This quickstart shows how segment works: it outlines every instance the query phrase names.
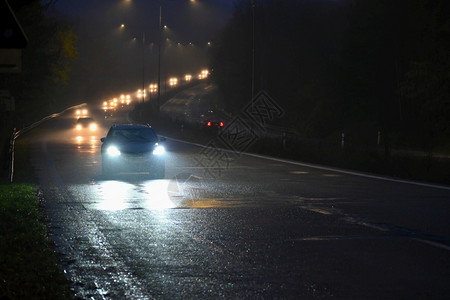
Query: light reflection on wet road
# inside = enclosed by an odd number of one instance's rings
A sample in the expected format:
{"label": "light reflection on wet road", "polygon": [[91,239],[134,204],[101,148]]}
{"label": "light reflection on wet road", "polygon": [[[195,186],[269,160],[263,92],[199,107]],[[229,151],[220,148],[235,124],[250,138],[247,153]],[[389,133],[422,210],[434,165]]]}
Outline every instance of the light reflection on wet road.
{"label": "light reflection on wet road", "polygon": [[[153,298],[324,298],[334,297],[355,298],[413,298],[420,295],[442,298],[450,293],[449,256],[449,191],[375,180],[252,157],[236,157],[215,180],[204,176],[209,173],[196,162],[200,147],[169,140],[165,179],[153,180],[144,174],[120,174],[110,179],[101,174],[100,139],[106,132],[105,127],[94,135],[75,135],[65,119],[51,121],[32,144],[33,164],[39,178],[51,235],[63,254],[62,263],[74,285],[75,296],[94,299]],[[435,242],[436,247],[422,241]]]}

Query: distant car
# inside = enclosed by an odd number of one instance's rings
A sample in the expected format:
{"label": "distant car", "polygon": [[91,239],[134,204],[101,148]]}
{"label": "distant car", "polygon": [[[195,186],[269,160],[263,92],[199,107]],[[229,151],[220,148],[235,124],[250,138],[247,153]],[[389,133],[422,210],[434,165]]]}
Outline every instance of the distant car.
{"label": "distant car", "polygon": [[123,124],[121,125],[114,125],[110,128],[106,137],[101,138],[102,144],[101,150],[102,160],[102,168],[103,174],[108,175],[124,172],[147,172],[157,178],[164,178],[165,174],[165,148],[161,144],[166,138],[159,138],[154,129],[148,125],[134,124]]}
{"label": "distant car", "polygon": [[208,128],[214,128],[219,129],[223,128],[225,124],[223,120],[217,115],[212,111],[207,111],[209,112],[204,115],[200,115],[203,120],[203,124]]}
{"label": "distant car", "polygon": [[88,114],[88,110],[86,109],[77,109],[75,112],[75,116],[78,118],[86,117]]}
{"label": "distant car", "polygon": [[206,127],[211,128],[222,128],[224,127],[224,123],[223,121],[215,120],[209,120],[207,121],[206,122]]}
{"label": "distant car", "polygon": [[98,127],[97,123],[95,122],[93,118],[89,117],[81,117],[76,121],[75,128],[78,132],[79,131],[87,130],[91,132],[97,131]]}

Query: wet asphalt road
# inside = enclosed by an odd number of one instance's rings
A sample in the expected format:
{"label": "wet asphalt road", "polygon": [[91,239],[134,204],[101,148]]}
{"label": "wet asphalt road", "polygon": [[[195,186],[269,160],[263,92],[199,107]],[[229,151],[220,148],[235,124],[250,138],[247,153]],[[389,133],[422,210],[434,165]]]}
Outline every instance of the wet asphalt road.
{"label": "wet asphalt road", "polygon": [[75,296],[86,299],[150,299],[211,298],[254,299],[269,298],[436,299],[449,299],[450,293],[450,189],[417,185],[349,174],[284,161],[245,155],[240,156],[228,155],[221,162],[221,170],[201,163],[205,156],[205,149],[195,145],[169,139],[166,143],[167,150],[166,179],[153,180],[144,174],[121,174],[113,178],[104,177],[101,173],[100,138],[106,134],[107,127],[92,135],[80,136],[73,131],[73,116],[67,116],[46,122],[36,131],[31,144],[32,163],[38,178],[51,236],[62,255],[62,265],[72,282]]}

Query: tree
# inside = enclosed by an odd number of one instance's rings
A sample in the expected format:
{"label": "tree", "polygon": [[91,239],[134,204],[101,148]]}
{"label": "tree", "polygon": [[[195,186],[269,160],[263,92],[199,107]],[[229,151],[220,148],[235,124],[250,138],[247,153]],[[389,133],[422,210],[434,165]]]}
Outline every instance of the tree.
{"label": "tree", "polygon": [[[336,73],[340,52],[340,38],[343,26],[345,4],[324,0],[319,1],[279,0],[255,1],[256,5],[253,9],[250,1],[243,1],[236,7],[233,17],[223,31],[220,44],[215,53],[213,62],[214,78],[223,94],[229,110],[239,113],[240,109],[251,101],[252,75],[252,61],[254,58],[254,81],[255,95],[260,90],[265,90],[286,111],[286,115],[295,129],[303,134],[324,136],[335,130],[334,105],[336,79]],[[252,38],[254,38],[254,57],[252,57]],[[252,32],[253,15],[255,24],[254,32]]]}
{"label": "tree", "polygon": [[450,21],[448,18],[450,11],[448,1],[426,1],[425,9],[422,11],[423,15],[422,31],[417,43],[421,45],[421,50],[418,54],[412,61],[404,79],[401,83],[398,91],[405,97],[405,101],[408,105],[407,116],[409,120],[410,126],[421,141],[422,145],[429,151],[430,155],[435,147],[446,143],[450,145],[448,138],[450,131],[450,95],[449,91],[450,73],[450,58],[448,54],[450,53],[450,45],[448,38],[450,31]]}
{"label": "tree", "polygon": [[234,113],[238,112],[242,106],[246,104],[246,102],[251,100],[251,38],[251,17],[250,6],[242,3],[236,7],[232,19],[221,33],[221,37],[217,47],[213,54],[213,76],[220,89],[227,110]]}
{"label": "tree", "polygon": [[17,0],[9,2],[28,38],[29,42],[27,46],[23,51],[23,69],[21,73],[15,74],[1,74],[0,79],[0,85],[10,90],[16,100],[17,117],[20,124],[28,123],[63,106],[55,96],[58,90],[62,88],[67,81],[70,71],[70,63],[77,58],[77,51],[75,47],[76,37],[72,30],[71,24],[64,20],[47,14],[47,6],[36,0]]}

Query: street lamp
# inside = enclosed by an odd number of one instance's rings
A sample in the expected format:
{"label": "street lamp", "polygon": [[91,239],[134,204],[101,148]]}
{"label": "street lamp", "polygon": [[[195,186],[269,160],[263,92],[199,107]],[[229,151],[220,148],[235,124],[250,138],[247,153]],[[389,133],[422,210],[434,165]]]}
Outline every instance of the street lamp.
{"label": "street lamp", "polygon": [[[157,112],[158,114],[160,110],[161,96],[160,94],[161,90],[161,48],[162,32],[167,26],[162,27],[162,0],[159,0],[159,33],[158,54],[158,88],[157,93],[158,91],[157,102]],[[195,0],[190,0],[191,3],[195,3],[197,1]]]}
{"label": "street lamp", "polygon": [[157,96],[157,113],[159,113],[160,109],[160,103],[161,79],[161,48],[162,28],[162,1],[160,0],[159,3],[159,30],[158,53],[158,77]]}
{"label": "street lamp", "polygon": [[253,111],[254,101],[253,97],[254,99],[255,78],[254,80],[255,74],[255,5],[256,7],[255,0],[254,0],[251,1],[252,9],[252,62],[251,87],[251,106]]}
{"label": "street lamp", "polygon": [[142,100],[142,102],[145,102],[145,32],[143,32],[142,35],[142,89],[144,92]]}
{"label": "street lamp", "polygon": [[[161,98],[161,57],[162,37],[162,32],[163,30],[166,26],[163,27],[162,22],[162,8],[163,0],[158,0],[159,8],[159,26],[158,30],[159,34],[158,43],[158,73],[157,94],[158,92],[157,99],[157,112],[158,114],[160,110]],[[195,3],[198,1],[194,0],[190,0],[191,3]],[[145,38],[144,34],[143,33],[143,42]],[[143,70],[143,78],[144,76],[144,68]],[[143,90],[144,88],[144,82],[143,84]],[[143,56],[144,58],[144,53]]]}
{"label": "street lamp", "polygon": [[[143,31],[142,34],[142,90],[146,91],[145,90],[145,31]],[[120,26],[121,29],[124,30],[126,26],[122,23]],[[145,100],[145,94],[143,94],[142,101],[143,103]],[[133,41],[136,41],[137,39],[138,38],[133,38]]]}

